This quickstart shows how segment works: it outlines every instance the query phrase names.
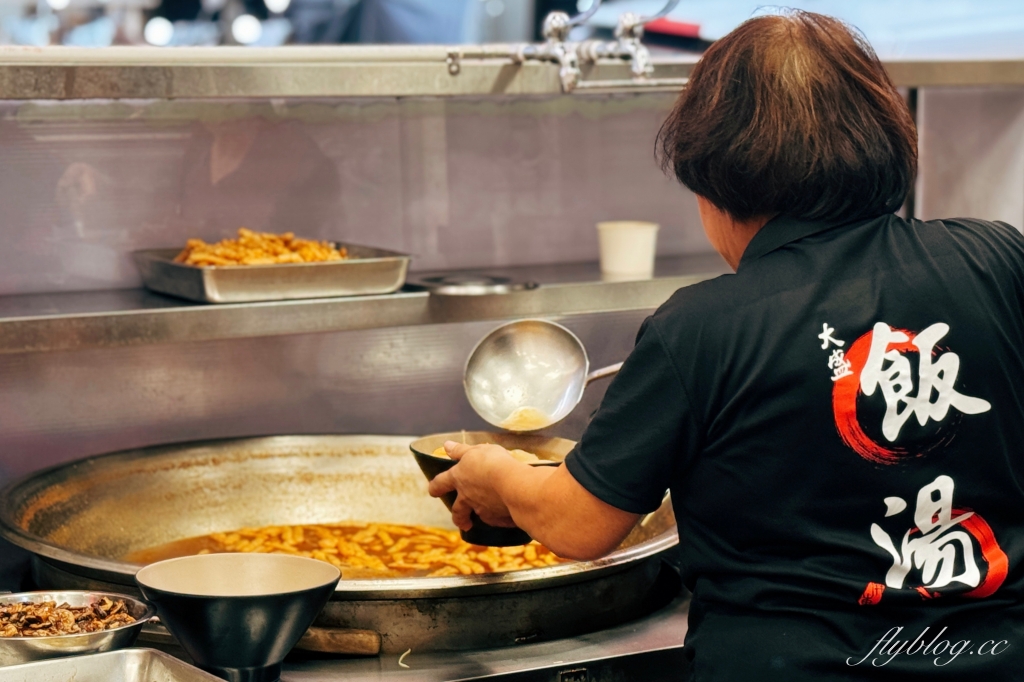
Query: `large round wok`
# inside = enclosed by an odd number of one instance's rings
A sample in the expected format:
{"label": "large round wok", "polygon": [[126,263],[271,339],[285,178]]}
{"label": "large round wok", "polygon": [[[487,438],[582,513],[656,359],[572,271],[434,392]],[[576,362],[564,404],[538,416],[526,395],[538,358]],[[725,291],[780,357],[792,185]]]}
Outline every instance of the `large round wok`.
{"label": "large round wok", "polygon": [[[177,444],[97,456],[37,473],[0,491],[0,535],[35,554],[32,573],[39,586],[50,588],[100,588],[132,592],[137,565],[121,560],[126,554],[179,539],[219,531],[268,525],[352,521],[422,524],[453,529],[448,510],[425,492],[427,484],[408,449],[412,438],[396,436],[284,436]],[[452,577],[342,580],[316,625],[379,632],[384,652],[473,649],[568,636],[607,627],[640,616],[651,607],[655,582],[661,568],[660,554],[677,543],[672,507],[668,503],[645,519],[614,553],[600,560],[499,574]]]}

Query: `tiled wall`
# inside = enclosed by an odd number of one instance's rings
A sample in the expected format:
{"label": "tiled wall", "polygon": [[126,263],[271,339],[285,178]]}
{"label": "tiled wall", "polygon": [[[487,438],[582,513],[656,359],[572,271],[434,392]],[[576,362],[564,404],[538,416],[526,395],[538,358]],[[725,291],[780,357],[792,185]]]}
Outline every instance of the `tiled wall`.
{"label": "tiled wall", "polygon": [[654,137],[672,99],[666,95],[540,98],[536,99],[174,102],[9,102],[0,104],[0,255],[0,294],[134,287],[140,284],[128,254],[134,249],[179,246],[192,235],[214,240],[233,233],[238,226],[363,243],[413,253],[415,270],[597,260],[596,221],[608,219],[644,219],[663,223],[658,253],[669,255],[708,251],[691,194],[661,173],[653,157]]}

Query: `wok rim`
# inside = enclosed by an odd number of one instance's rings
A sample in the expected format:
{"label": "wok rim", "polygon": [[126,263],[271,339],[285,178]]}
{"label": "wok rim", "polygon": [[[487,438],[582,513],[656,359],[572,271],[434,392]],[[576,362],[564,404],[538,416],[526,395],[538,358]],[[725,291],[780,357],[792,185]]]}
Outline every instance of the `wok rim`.
{"label": "wok rim", "polygon": [[[48,480],[59,472],[91,466],[112,466],[120,461],[156,456],[174,451],[215,446],[271,444],[290,439],[342,439],[365,443],[367,439],[394,439],[394,445],[406,448],[423,436],[372,434],[288,434],[184,441],[123,450],[95,455],[53,466],[22,476],[0,489],[0,536],[44,561],[76,575],[110,581],[118,585],[135,585],[135,574],[144,566],[126,561],[95,556],[63,548],[22,528],[14,519],[14,511],[34,494],[57,482]],[[656,556],[678,544],[677,528],[670,528],[654,537],[596,560],[499,573],[460,576],[372,579],[340,579],[331,599],[404,599],[531,590],[581,582],[631,567],[636,563]],[[666,495],[663,505],[671,503]]]}

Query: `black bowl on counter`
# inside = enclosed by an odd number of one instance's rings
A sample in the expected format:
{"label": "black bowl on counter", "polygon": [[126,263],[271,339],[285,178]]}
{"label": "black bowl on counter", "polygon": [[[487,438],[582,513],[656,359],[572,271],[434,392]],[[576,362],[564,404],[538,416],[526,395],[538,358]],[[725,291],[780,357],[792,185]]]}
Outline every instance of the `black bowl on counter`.
{"label": "black bowl on counter", "polygon": [[243,554],[225,553],[183,557],[150,564],[137,573],[136,580],[144,596],[156,606],[161,620],[199,667],[231,682],[276,682],[280,679],[281,663],[326,604],[338,584],[341,572],[331,564],[303,557],[275,554]]}
{"label": "black bowl on counter", "polygon": [[[444,445],[447,440],[471,445],[496,444],[510,450],[522,450],[537,456],[541,460],[530,464],[534,466],[558,466],[575,446],[575,441],[560,438],[522,434],[476,431],[461,431],[425,436],[411,443],[410,447],[418,465],[429,481],[456,465],[455,461],[447,457],[435,456],[433,452]],[[463,540],[474,545],[503,547],[528,544],[532,539],[525,531],[516,527],[497,527],[486,524],[473,512],[471,518],[473,524],[469,531],[459,531]],[[440,498],[447,508],[451,509],[457,497],[457,493],[453,491]]]}

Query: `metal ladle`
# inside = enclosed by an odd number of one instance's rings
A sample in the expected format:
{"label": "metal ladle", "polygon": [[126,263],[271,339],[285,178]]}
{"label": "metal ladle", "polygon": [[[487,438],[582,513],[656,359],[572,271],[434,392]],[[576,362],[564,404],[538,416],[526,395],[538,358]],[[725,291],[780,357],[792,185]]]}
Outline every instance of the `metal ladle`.
{"label": "metal ladle", "polygon": [[561,325],[544,320],[528,319],[508,323],[493,330],[478,343],[469,356],[464,373],[464,388],[471,406],[485,421],[508,431],[525,432],[545,428],[564,419],[580,401],[586,386],[596,380],[613,376],[622,367],[620,363],[589,372],[589,360],[584,346],[577,336]]}

